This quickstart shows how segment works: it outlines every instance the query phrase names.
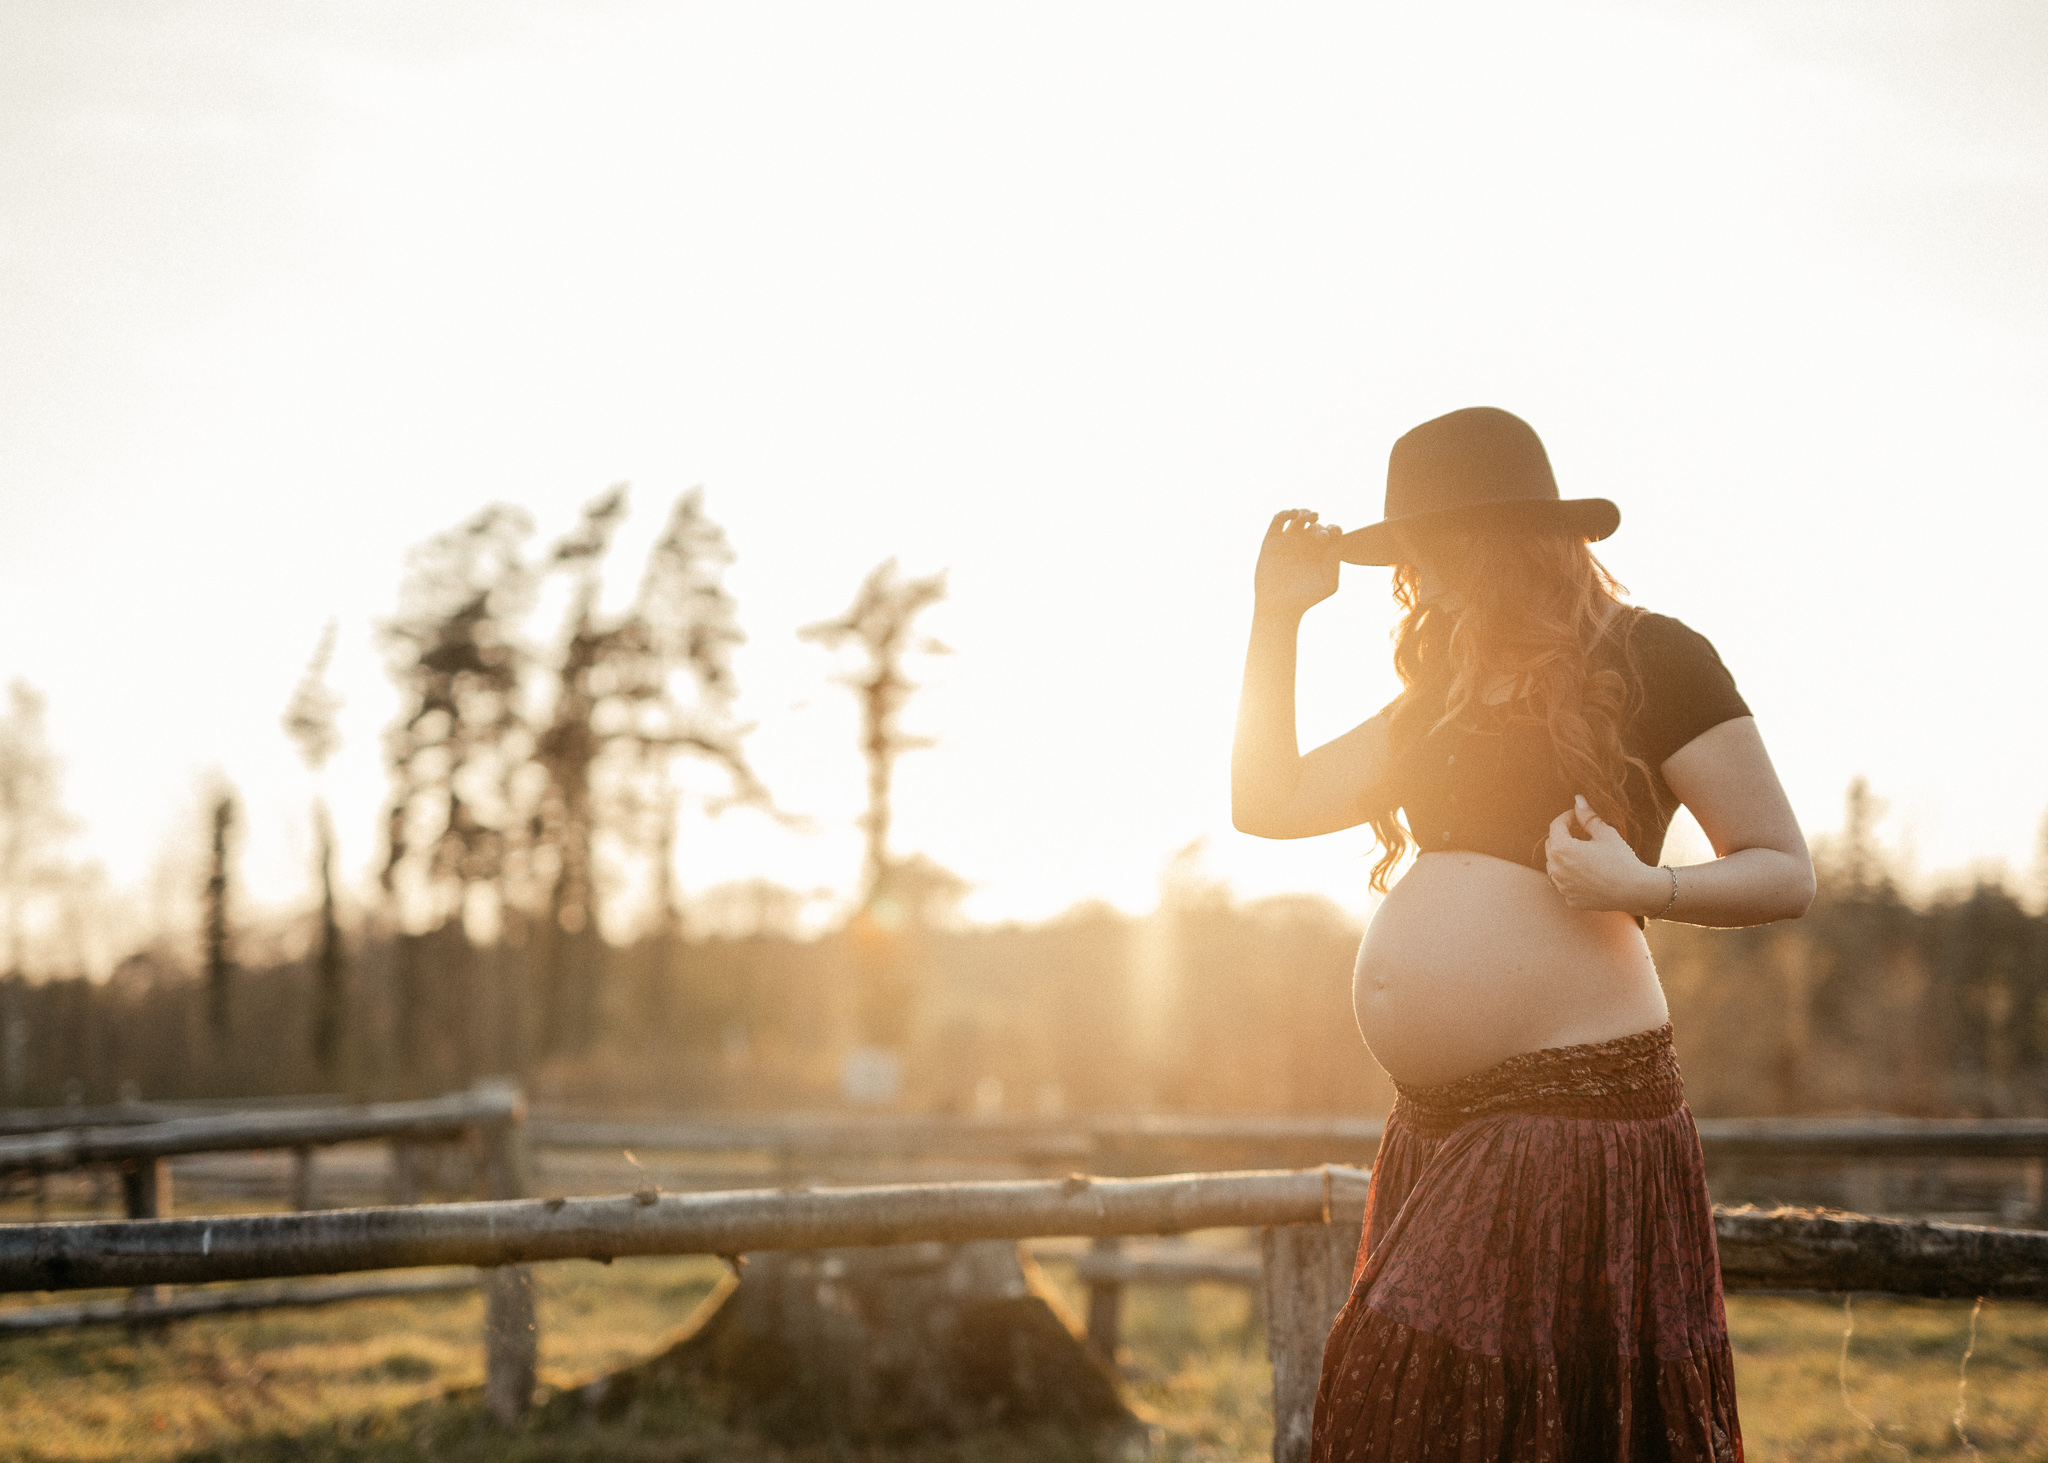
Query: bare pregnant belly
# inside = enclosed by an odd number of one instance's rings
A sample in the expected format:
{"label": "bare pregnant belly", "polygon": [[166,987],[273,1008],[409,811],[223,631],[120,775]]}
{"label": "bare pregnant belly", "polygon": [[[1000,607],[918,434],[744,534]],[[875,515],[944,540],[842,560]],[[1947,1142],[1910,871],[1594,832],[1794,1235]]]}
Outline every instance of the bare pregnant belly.
{"label": "bare pregnant belly", "polygon": [[1408,1085],[1434,1085],[1474,1073],[1522,1052],[1612,1039],[1660,1026],[1668,1018],[1665,1001],[1645,940],[1630,916],[1614,911],[1575,911],[1568,908],[1544,874],[1474,852],[1424,853],[1381,904],[1365,935],[1355,966],[1353,996],[1359,1027],[1374,1057],[1396,1080]]}

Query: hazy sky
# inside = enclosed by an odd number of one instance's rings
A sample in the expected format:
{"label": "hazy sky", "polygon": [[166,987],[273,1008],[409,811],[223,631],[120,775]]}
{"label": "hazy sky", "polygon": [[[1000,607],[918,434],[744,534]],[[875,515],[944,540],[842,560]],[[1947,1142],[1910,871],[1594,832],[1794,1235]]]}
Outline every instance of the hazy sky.
{"label": "hazy sky", "polygon": [[[1228,830],[1225,765],[1256,539],[1273,510],[1301,504],[1349,527],[1378,517],[1387,446],[1409,424],[1468,403],[1507,406],[1544,433],[1566,495],[1612,496],[1625,520],[1603,555],[1643,602],[1712,637],[1751,703],[1809,831],[1835,827],[1846,780],[1867,773],[1923,870],[2027,859],[2048,797],[2043,419],[2048,365],[2048,7],[2026,3],[1103,5],[4,3],[0,41],[0,672],[42,689],[88,851],[128,886],[197,833],[199,777],[218,768],[251,803],[244,876],[272,902],[303,890],[307,788],[277,718],[326,621],[339,619],[345,746],[328,777],[352,873],[375,865],[381,729],[396,707],[374,644],[410,545],[498,498],[532,510],[543,542],[612,481],[635,484],[621,588],[675,492],[700,483],[740,556],[730,577],[750,639],[738,663],[756,763],[784,806],[818,820],[807,833],[741,814],[684,828],[685,886],[750,875],[845,888],[858,870],[852,704],[795,628],[840,610],[875,561],[949,572],[953,596],[928,621],[959,653],[931,664],[909,722],[941,743],[903,763],[897,840],[964,873],[982,917],[1035,917],[1090,895],[1144,908],[1171,851],[1206,834],[1211,866],[1247,892],[1314,888],[1363,909],[1364,835],[1271,846]],[[1388,698],[1386,573],[1358,569],[1306,634],[1303,736],[1333,735]]]}

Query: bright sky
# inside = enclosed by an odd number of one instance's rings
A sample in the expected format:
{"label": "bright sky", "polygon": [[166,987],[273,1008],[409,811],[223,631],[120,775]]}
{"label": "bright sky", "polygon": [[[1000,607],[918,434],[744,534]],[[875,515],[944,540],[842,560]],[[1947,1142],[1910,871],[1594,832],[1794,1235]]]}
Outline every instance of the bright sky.
{"label": "bright sky", "polygon": [[[345,746],[328,777],[352,872],[375,866],[381,729],[396,708],[373,643],[410,545],[498,498],[529,507],[547,540],[609,482],[631,479],[638,505],[621,587],[675,492],[702,483],[740,558],[729,579],[751,638],[738,663],[757,766],[809,833],[741,814],[684,828],[686,887],[761,873],[798,888],[850,886],[859,864],[852,704],[796,627],[841,610],[874,562],[950,572],[952,596],[928,621],[959,653],[931,663],[908,721],[941,742],[901,766],[897,842],[975,881],[973,915],[1036,918],[1090,895],[1148,908],[1169,853],[1206,835],[1211,868],[1248,893],[1313,888],[1363,910],[1364,836],[1273,846],[1228,830],[1225,767],[1256,539],[1274,509],[1309,505],[1349,527],[1378,517],[1387,447],[1410,424],[1463,404],[1505,405],[1543,432],[1566,494],[1612,496],[1625,519],[1603,555],[1643,602],[1707,633],[1739,679],[1810,832],[1835,827],[1846,780],[1867,773],[1922,870],[2028,860],[2048,796],[2043,408],[2048,392],[2048,9],[2031,0],[1366,5],[237,3],[10,0],[0,22],[0,672],[42,689],[87,851],[130,888],[198,832],[198,778],[218,768],[250,802],[244,877],[273,903],[304,890],[307,788],[277,718],[326,621],[339,619]],[[1392,694],[1385,571],[1351,570],[1305,636],[1304,739],[1334,735]]]}

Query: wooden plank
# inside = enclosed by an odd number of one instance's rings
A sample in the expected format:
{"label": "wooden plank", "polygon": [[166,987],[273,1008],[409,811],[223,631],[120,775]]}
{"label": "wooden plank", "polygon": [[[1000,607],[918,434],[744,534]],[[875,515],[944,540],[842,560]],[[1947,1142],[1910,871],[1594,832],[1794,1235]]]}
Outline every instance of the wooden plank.
{"label": "wooden plank", "polygon": [[1320,1220],[1329,1212],[1334,1192],[1343,1204],[1364,1191],[1364,1173],[1333,1167],[1312,1170],[1191,1175],[1170,1178],[977,1183],[815,1191],[761,1191],[492,1202],[139,1222],[108,1221],[0,1226],[0,1291],[48,1290],[276,1277],[443,1264],[489,1265],[638,1254],[718,1253],[1065,1235],[1157,1233]]}
{"label": "wooden plank", "polygon": [[63,1170],[95,1162],[122,1162],[191,1153],[301,1147],[382,1138],[450,1140],[479,1125],[512,1120],[519,1105],[517,1091],[494,1087],[441,1098],[320,1110],[262,1111],[173,1119],[147,1124],[66,1130],[0,1139],[0,1172]]}
{"label": "wooden plank", "polygon": [[1878,1291],[1906,1295],[2048,1299],[2048,1232],[1998,1229],[1924,1221],[1891,1220],[1790,1209],[1716,1209],[1714,1218],[1725,1290]]}
{"label": "wooden plank", "polygon": [[36,1332],[94,1324],[168,1320],[273,1309],[314,1307],[356,1300],[460,1292],[477,1288],[477,1273],[467,1269],[458,1275],[430,1275],[366,1281],[304,1282],[281,1286],[244,1286],[182,1293],[151,1307],[142,1318],[127,1300],[89,1302],[0,1310],[0,1335]]}

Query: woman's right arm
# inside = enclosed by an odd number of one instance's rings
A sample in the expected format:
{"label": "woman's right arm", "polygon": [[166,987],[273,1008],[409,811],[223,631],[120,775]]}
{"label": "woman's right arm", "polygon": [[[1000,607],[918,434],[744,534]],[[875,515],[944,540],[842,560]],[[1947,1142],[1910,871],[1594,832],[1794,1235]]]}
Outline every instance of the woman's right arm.
{"label": "woman's right arm", "polygon": [[1340,830],[1361,823],[1360,799],[1385,771],[1387,710],[1303,757],[1298,750],[1295,710],[1296,646],[1301,615],[1336,591],[1339,571],[1336,542],[1341,530],[1318,524],[1315,512],[1291,509],[1274,517],[1262,545],[1255,577],[1255,608],[1232,757],[1232,810],[1234,826],[1241,831],[1268,838],[1301,838]]}

